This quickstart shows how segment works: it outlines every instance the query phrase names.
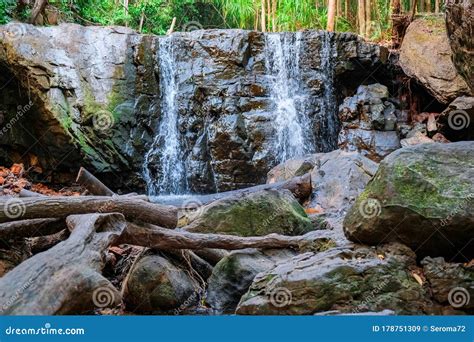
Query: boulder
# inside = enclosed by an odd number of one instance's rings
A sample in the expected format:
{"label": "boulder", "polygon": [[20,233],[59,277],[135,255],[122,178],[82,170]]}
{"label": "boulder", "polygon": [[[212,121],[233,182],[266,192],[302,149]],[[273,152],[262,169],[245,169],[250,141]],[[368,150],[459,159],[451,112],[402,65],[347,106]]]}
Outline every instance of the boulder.
{"label": "boulder", "polygon": [[158,255],[146,255],[135,262],[127,277],[124,282],[123,289],[123,297],[127,310],[135,312],[168,311],[179,308],[183,303],[188,302],[191,298],[196,303],[199,298],[195,294],[200,292],[200,288],[196,281],[192,279],[189,275],[170,260]]}
{"label": "boulder", "polygon": [[286,235],[301,235],[312,230],[312,225],[303,208],[288,190],[264,190],[256,192],[239,194],[239,195],[217,200],[205,206],[201,207],[195,212],[190,213],[190,222],[185,228],[191,232],[204,233],[219,233],[243,236],[260,236],[275,233]]}
{"label": "boulder", "polygon": [[449,105],[441,114],[438,119],[440,127],[439,129],[446,137],[448,139],[452,141],[474,140],[474,97],[463,96],[458,98],[457,98],[452,102]]}
{"label": "boulder", "polygon": [[472,0],[448,0],[445,7],[446,17],[446,25],[450,43],[453,54],[453,61],[458,71],[463,77],[474,93],[474,73],[473,69],[474,61],[474,56],[472,52],[474,49],[474,43],[472,39],[466,39],[467,36],[472,38],[474,23],[474,4]]}
{"label": "boulder", "polygon": [[339,148],[345,151],[356,151],[374,161],[379,162],[389,154],[401,147],[400,139],[396,131],[390,131],[365,130],[357,128],[353,129],[346,126],[341,129],[338,138],[338,144]]}
{"label": "boulder", "polygon": [[359,86],[354,96],[345,98],[344,102],[339,107],[339,117],[342,123],[342,128],[338,137],[338,145],[340,149],[347,151],[358,151],[372,160],[379,161],[387,155],[400,147],[400,139],[396,131],[399,120],[396,114],[400,113],[392,102],[388,101],[389,96],[388,87],[377,83],[375,84]]}
{"label": "boulder", "polygon": [[355,313],[375,311],[392,310],[397,314],[423,314],[425,306],[430,306],[430,301],[426,297],[425,291],[408,269],[416,267],[416,256],[406,245],[390,244],[376,248],[358,247],[353,250],[343,248],[333,249],[320,253],[306,253],[279,264],[270,271],[259,273],[255,278],[249,290],[242,298],[236,310],[236,314],[251,315],[309,315],[330,310],[346,313]]}
{"label": "boulder", "polygon": [[474,270],[473,265],[446,262],[442,257],[435,258],[427,257],[421,261],[423,268],[424,275],[429,283],[435,300],[445,305],[449,305],[455,309],[462,310],[474,310]]}
{"label": "boulder", "polygon": [[344,220],[344,232],[349,239],[355,242],[375,245],[382,242],[397,241],[404,243],[414,249],[418,255],[457,257],[461,256],[474,257],[474,213],[472,209],[474,197],[474,142],[442,143],[421,144],[397,150],[383,160],[375,176],[350,209]]}
{"label": "boulder", "polygon": [[434,16],[425,18],[417,19],[410,24],[407,30],[401,46],[399,62],[404,72],[409,76],[414,78],[426,88],[440,103],[447,104],[457,97],[471,93],[465,81],[458,73],[452,61],[452,52],[449,43],[444,20],[441,16]]}
{"label": "boulder", "polygon": [[254,278],[258,273],[272,269],[276,263],[293,257],[295,253],[289,250],[264,250],[249,249],[232,252],[214,267],[212,275],[208,280],[208,286],[206,298],[206,302],[216,311],[226,313],[233,313],[243,294],[246,293]]}

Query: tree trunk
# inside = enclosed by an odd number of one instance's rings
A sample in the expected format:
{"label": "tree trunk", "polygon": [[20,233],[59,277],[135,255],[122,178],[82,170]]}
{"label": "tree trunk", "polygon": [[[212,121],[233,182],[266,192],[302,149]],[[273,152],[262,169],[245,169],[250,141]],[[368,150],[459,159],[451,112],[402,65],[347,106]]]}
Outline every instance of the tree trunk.
{"label": "tree trunk", "polygon": [[208,248],[232,250],[251,248],[273,249],[282,248],[300,248],[309,247],[315,243],[328,240],[325,238],[319,238],[313,239],[314,232],[309,233],[301,236],[287,236],[275,234],[271,234],[259,237],[242,237],[230,235],[218,234],[209,234],[193,233],[182,230],[171,230],[152,225],[142,226],[129,222],[126,229],[116,244],[130,244],[163,250],[184,249],[198,250]]}
{"label": "tree trunk", "polygon": [[440,2],[439,0],[435,0],[435,13],[439,13],[440,9]]}
{"label": "tree trunk", "polygon": [[266,22],[265,18],[266,14],[265,5],[265,0],[261,0],[261,30],[262,32],[266,32]]}
{"label": "tree trunk", "polygon": [[23,238],[40,236],[44,236],[54,234],[60,231],[65,228],[65,224],[64,220],[59,219],[55,218],[37,218],[39,219],[34,219],[0,223],[0,240],[7,241],[11,239]]}
{"label": "tree trunk", "polygon": [[122,214],[92,214],[68,217],[67,223],[71,233],[68,239],[58,244],[45,252],[38,254],[23,262],[0,279],[0,301],[1,315],[39,315],[78,314],[98,307],[113,306],[121,302],[120,292],[105,278],[100,274],[105,264],[105,254],[109,246],[113,244],[122,233],[126,226]]}
{"label": "tree trunk", "polygon": [[365,0],[358,0],[358,15],[359,33],[360,35],[365,37],[366,33],[366,25],[365,6]]}
{"label": "tree trunk", "polygon": [[365,0],[365,27],[366,31],[365,36],[370,38],[372,25],[371,16],[371,0]]}
{"label": "tree trunk", "polygon": [[425,2],[424,9],[425,7],[425,12],[430,13],[431,13],[431,0],[424,0]]}
{"label": "tree trunk", "polygon": [[334,31],[335,27],[336,5],[337,6],[336,0],[329,0],[328,7],[328,11],[327,30],[330,31]]}
{"label": "tree trunk", "polygon": [[90,194],[100,196],[112,196],[116,194],[106,186],[99,180],[87,170],[85,168],[81,167],[79,171],[76,179],[76,183],[77,183],[84,187],[88,190]]}
{"label": "tree trunk", "polygon": [[35,0],[31,14],[31,16],[29,22],[32,24],[36,24],[39,16],[44,10],[47,4],[48,4],[48,0]]}
{"label": "tree trunk", "polygon": [[70,197],[34,197],[11,200],[0,200],[0,207],[5,209],[0,211],[0,223],[18,220],[42,218],[64,218],[70,215],[78,214],[97,213],[105,213],[120,212],[130,219],[151,223],[170,228],[176,227],[177,223],[177,208],[159,204],[155,204],[144,201],[122,196],[117,197],[84,196]]}
{"label": "tree trunk", "polygon": [[219,193],[206,195],[197,195],[183,199],[174,199],[161,203],[179,207],[182,209],[187,208],[192,209],[208,204],[216,200],[228,197],[235,197],[254,192],[271,189],[280,190],[289,190],[301,204],[308,199],[312,192],[311,176],[309,172],[305,175],[293,178],[283,182],[259,185],[252,187]]}

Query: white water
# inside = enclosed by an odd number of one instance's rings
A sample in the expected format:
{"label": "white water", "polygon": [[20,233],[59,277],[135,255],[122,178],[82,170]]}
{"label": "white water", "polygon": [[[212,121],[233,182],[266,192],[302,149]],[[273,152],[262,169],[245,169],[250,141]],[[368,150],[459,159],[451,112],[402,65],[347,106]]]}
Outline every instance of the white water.
{"label": "white water", "polygon": [[[159,44],[158,62],[160,69],[160,86],[161,108],[160,124],[152,145],[145,157],[144,170],[144,177],[148,187],[148,193],[151,195],[164,194],[180,194],[184,192],[186,188],[186,178],[184,160],[180,142],[180,134],[178,128],[178,115],[176,99],[178,92],[178,86],[173,36],[161,38]],[[159,177],[152,176],[150,172],[150,166],[152,158],[157,155],[159,156],[159,162],[160,172]]]}
{"label": "white water", "polygon": [[282,162],[294,157],[303,155],[307,153],[311,150],[311,123],[304,110],[305,95],[303,90],[299,63],[300,59],[302,32],[298,32],[294,34],[267,34],[265,42],[265,64],[267,72],[271,77],[271,90],[270,97],[275,106],[276,114],[275,120],[276,140],[275,139],[276,158],[278,162]]}

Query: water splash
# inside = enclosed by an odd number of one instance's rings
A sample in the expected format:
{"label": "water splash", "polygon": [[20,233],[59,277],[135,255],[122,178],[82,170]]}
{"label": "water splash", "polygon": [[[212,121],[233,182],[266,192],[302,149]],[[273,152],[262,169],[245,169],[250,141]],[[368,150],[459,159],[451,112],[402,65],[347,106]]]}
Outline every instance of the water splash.
{"label": "water splash", "polygon": [[276,138],[276,158],[278,162],[282,162],[286,160],[297,156],[301,156],[311,151],[311,123],[304,108],[306,95],[301,85],[302,83],[299,63],[300,59],[302,36],[301,32],[295,33],[283,33],[267,34],[265,41],[265,64],[267,72],[271,78],[271,88],[270,97],[275,106],[276,114],[275,120]]}
{"label": "water splash", "polygon": [[176,60],[173,35],[159,39],[159,45],[158,62],[160,70],[160,87],[161,111],[160,122],[157,133],[150,149],[145,156],[144,168],[144,178],[147,184],[149,195],[166,194],[180,194],[184,192],[186,188],[186,178],[183,152],[181,147],[178,117],[177,103],[176,99],[179,88],[176,69]]}

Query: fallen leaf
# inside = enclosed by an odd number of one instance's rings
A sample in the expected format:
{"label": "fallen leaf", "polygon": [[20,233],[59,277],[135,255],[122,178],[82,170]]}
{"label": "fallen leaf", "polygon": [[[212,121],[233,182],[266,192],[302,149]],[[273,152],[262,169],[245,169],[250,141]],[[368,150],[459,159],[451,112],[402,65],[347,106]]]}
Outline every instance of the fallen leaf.
{"label": "fallen leaf", "polygon": [[416,281],[421,285],[419,286],[423,286],[423,281],[421,277],[417,274],[416,273],[412,273],[412,275]]}

